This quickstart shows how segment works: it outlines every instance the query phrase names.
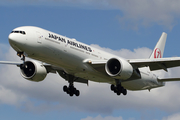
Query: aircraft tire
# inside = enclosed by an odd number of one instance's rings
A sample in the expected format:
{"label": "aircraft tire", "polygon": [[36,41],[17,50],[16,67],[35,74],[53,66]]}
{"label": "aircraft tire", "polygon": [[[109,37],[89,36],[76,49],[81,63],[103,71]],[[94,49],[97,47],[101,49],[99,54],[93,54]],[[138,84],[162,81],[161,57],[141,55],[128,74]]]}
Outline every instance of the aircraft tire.
{"label": "aircraft tire", "polygon": [[116,89],[114,89],[114,93],[117,93],[119,91]]}
{"label": "aircraft tire", "polygon": [[111,88],[111,90],[114,91],[115,89],[115,87],[112,83]]}
{"label": "aircraft tire", "polygon": [[76,90],[75,95],[78,96],[80,95],[80,91],[78,90]]}
{"label": "aircraft tire", "polygon": [[127,95],[127,90],[125,89],[123,89],[123,93],[122,91],[123,95]]}
{"label": "aircraft tire", "polygon": [[69,95],[70,95],[71,97],[75,94],[71,91]]}
{"label": "aircraft tire", "polygon": [[117,92],[118,97],[121,93],[120,91],[117,91]]}
{"label": "aircraft tire", "polygon": [[67,92],[68,88],[66,85],[63,87],[63,91],[66,92]]}

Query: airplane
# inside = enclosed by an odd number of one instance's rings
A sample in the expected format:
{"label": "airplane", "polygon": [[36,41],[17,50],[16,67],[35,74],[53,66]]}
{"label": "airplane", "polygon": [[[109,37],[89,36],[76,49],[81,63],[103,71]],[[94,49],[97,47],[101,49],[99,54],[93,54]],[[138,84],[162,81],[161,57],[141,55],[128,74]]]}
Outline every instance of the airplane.
{"label": "airplane", "polygon": [[[120,95],[120,94],[127,95],[127,90],[135,91],[140,90],[151,90],[151,89],[165,86],[165,82],[172,81],[180,81],[180,78],[160,78],[151,71],[162,70],[169,71],[166,69],[170,68],[180,66],[180,57],[175,57],[163,58],[164,51],[167,35],[165,32],[163,32],[153,51],[149,58],[145,59],[126,59],[116,55],[108,53],[104,51],[95,48],[89,45],[80,42],[75,39],[69,38],[55,33],[38,27],[32,26],[22,26],[12,30],[8,37],[9,42],[12,48],[15,50],[22,61],[20,62],[4,61],[0,61],[0,65],[1,64],[17,65],[20,69],[21,76],[26,79],[31,81],[38,82],[43,81],[46,77],[48,73],[57,73],[68,82],[69,85],[64,85],[63,90],[65,92],[71,96],[75,95],[76,96],[80,96],[80,91],[74,87],[74,82],[78,82],[83,83],[88,85],[88,82],[91,81],[110,84],[110,88],[115,94]],[[31,60],[26,60],[26,57],[31,58]]]}

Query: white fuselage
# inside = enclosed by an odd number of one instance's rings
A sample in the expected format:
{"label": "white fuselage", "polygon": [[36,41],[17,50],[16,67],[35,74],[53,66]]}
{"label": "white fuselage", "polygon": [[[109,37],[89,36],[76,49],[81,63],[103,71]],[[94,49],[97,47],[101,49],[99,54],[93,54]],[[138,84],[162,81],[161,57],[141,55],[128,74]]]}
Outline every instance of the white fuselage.
{"label": "white fuselage", "polygon": [[[13,30],[14,31],[25,31],[26,34],[22,34],[12,33],[9,36],[9,41],[11,46],[18,52],[25,52],[26,55],[31,58],[47,63],[60,68],[62,69],[69,74],[85,79],[91,80],[97,82],[103,82],[113,84],[115,84],[115,79],[106,74],[97,71],[92,68],[92,67],[85,63],[85,61],[90,60],[98,60],[107,61],[111,58],[121,58],[117,56],[100,50],[75,40],[76,39],[71,39],[55,33],[45,30],[41,28],[29,26],[25,26],[27,27],[20,27]],[[163,86],[165,84],[157,81],[157,77],[150,71],[148,67],[144,67],[146,68],[140,68],[141,78],[139,79],[135,79],[125,80],[121,81],[123,87],[129,90],[139,90],[150,89]]]}

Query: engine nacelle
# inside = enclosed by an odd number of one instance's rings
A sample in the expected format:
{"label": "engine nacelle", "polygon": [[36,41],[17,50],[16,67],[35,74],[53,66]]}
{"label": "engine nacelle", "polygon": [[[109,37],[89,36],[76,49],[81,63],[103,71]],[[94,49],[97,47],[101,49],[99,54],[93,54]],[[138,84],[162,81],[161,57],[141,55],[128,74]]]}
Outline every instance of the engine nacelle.
{"label": "engine nacelle", "polygon": [[36,82],[43,81],[45,78],[47,74],[47,71],[45,67],[40,63],[36,61],[26,61],[24,64],[20,65],[20,68],[21,76],[26,79],[32,81]]}
{"label": "engine nacelle", "polygon": [[133,73],[133,69],[132,65],[127,62],[126,60],[119,58],[112,58],[108,60],[105,66],[106,73],[110,76],[116,79],[118,79],[125,80],[131,77]]}

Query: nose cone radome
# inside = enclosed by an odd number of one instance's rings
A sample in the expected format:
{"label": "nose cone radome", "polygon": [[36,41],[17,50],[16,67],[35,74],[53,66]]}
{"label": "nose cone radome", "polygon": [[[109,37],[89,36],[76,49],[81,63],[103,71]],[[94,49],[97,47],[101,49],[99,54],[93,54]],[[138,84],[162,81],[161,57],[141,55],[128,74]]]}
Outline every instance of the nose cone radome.
{"label": "nose cone radome", "polygon": [[11,33],[10,35],[9,33],[8,40],[9,38],[9,43],[12,44],[16,43],[17,40],[15,39],[17,39],[15,35]]}
{"label": "nose cone radome", "polygon": [[21,36],[21,35],[14,33],[10,33],[8,37],[10,45],[11,45],[14,50],[18,51],[22,51],[21,48],[25,45],[25,41]]}

